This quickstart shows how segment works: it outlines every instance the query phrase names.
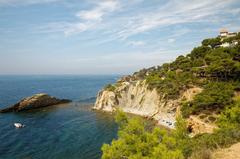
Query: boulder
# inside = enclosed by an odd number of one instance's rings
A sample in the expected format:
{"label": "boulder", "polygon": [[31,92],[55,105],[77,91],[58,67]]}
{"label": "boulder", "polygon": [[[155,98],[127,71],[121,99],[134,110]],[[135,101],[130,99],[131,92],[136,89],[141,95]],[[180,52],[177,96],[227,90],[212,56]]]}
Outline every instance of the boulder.
{"label": "boulder", "polygon": [[13,112],[17,112],[39,108],[55,105],[66,103],[72,102],[70,100],[64,99],[59,99],[55,97],[50,96],[47,94],[42,93],[40,94],[36,94],[30,97],[25,98],[23,99],[19,102],[14,105],[4,109],[0,110],[0,113]]}

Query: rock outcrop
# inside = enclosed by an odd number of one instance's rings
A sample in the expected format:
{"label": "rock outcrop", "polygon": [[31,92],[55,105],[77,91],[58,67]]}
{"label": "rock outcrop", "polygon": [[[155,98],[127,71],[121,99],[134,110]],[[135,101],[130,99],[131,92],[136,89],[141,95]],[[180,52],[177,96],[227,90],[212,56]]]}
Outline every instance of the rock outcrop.
{"label": "rock outcrop", "polygon": [[214,129],[216,129],[217,128],[215,124],[207,123],[201,120],[197,117],[193,115],[192,115],[187,119],[188,127],[189,131],[191,132],[191,136],[194,136],[201,133],[213,133]]}
{"label": "rock outcrop", "polygon": [[198,93],[202,91],[202,89],[197,87],[190,88],[183,93],[179,99],[173,100],[168,100],[164,98],[164,94],[160,94],[156,89],[149,90],[148,86],[144,80],[138,80],[134,81],[128,80],[119,80],[114,89],[114,91],[112,90],[105,89],[99,92],[97,98],[95,105],[93,109],[106,111],[110,112],[114,111],[118,108],[122,109],[125,112],[143,116],[149,118],[157,120],[159,124],[170,128],[174,128],[174,125],[176,121],[176,117],[179,115],[180,111],[180,106],[179,108],[180,103],[183,99],[186,100],[192,100],[193,96]]}
{"label": "rock outcrop", "polygon": [[64,99],[60,99],[41,93],[43,94],[37,94],[30,97],[25,98],[23,99],[19,102],[14,105],[9,107],[5,109],[0,110],[1,113],[12,112],[18,112],[32,109],[45,107],[59,104],[68,103],[72,101]]}

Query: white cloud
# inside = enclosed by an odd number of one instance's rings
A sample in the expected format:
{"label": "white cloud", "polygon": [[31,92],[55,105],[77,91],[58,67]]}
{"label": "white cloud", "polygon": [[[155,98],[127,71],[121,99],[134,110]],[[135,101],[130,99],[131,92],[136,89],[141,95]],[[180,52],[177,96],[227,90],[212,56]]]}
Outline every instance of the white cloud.
{"label": "white cloud", "polygon": [[77,24],[72,24],[64,31],[65,35],[71,35],[77,32],[83,32],[93,27],[93,24],[89,23],[75,23]]}
{"label": "white cloud", "polygon": [[49,3],[59,1],[61,0],[0,0],[0,6],[3,5],[27,5],[36,4],[45,3]]}
{"label": "white cloud", "polygon": [[169,41],[167,42],[172,43],[176,41],[176,39],[171,38],[167,40]]}
{"label": "white cloud", "polygon": [[74,34],[76,34],[76,32],[82,32],[87,30],[95,26],[90,23],[80,23],[82,22],[76,23],[63,22],[59,22],[57,23],[50,23],[43,26],[40,26],[36,27],[37,31],[37,32],[42,33],[49,33],[62,32],[67,36]]}
{"label": "white cloud", "polygon": [[128,38],[130,36],[149,31],[158,28],[166,27],[168,26],[187,23],[204,21],[208,20],[210,21],[212,17],[217,15],[219,13],[224,13],[225,9],[236,0],[221,1],[219,0],[200,0],[202,1],[197,0],[187,1],[171,0],[164,5],[155,10],[132,17],[128,18],[127,23],[123,23],[117,34],[118,34],[119,38],[124,39]]}
{"label": "white cloud", "polygon": [[82,19],[87,20],[101,20],[102,16],[104,15],[103,11],[99,10],[94,9],[96,10],[85,11],[81,11],[76,14],[76,16]]}
{"label": "white cloud", "polygon": [[81,11],[76,14],[76,16],[84,20],[102,20],[102,17],[106,14],[110,12],[115,11],[119,6],[119,2],[115,0],[111,0],[107,1],[103,1],[97,4],[97,5],[94,9],[86,10]]}
{"label": "white cloud", "polygon": [[145,45],[145,42],[143,41],[132,41],[128,42],[129,45],[136,46],[141,46]]}
{"label": "white cloud", "polygon": [[[102,1],[94,1],[91,3],[93,6],[88,9],[79,11],[74,15],[79,19],[73,22],[60,22],[58,26],[56,22],[55,24],[50,26],[56,26],[56,30],[57,32],[61,30],[66,35],[72,35],[81,33],[85,31],[92,30],[96,31],[97,30],[100,34],[104,35],[105,41],[110,41],[106,39],[116,39],[125,40],[132,36],[150,32],[157,29],[163,29],[170,26],[180,25],[192,23],[202,23],[206,22],[210,24],[214,22],[214,24],[221,22],[221,23],[228,18],[221,15],[230,14],[239,14],[239,9],[233,8],[230,6],[239,0],[229,0],[225,1],[217,0],[200,0],[183,1],[177,0],[170,0],[163,4],[155,5],[152,9],[134,8],[136,4],[140,3],[144,0],[134,0],[130,2],[122,0],[104,0]],[[176,29],[176,33],[175,33],[167,39],[175,39],[180,36],[192,31],[186,28],[184,29]],[[130,43],[128,44],[134,45],[138,45],[138,43]],[[119,14],[114,13],[119,10]],[[54,31],[54,27],[50,30]],[[63,27],[59,25],[64,24]]]}
{"label": "white cloud", "polygon": [[240,12],[240,8],[233,8],[235,9],[230,9],[226,12],[228,12],[234,15],[238,15]]}
{"label": "white cloud", "polygon": [[[38,24],[35,28],[38,32],[43,33],[47,33],[62,32],[67,36],[78,34],[85,31],[97,28],[102,24],[102,19],[103,21],[104,17],[117,10],[121,7],[121,3],[117,0],[111,0],[91,1],[91,2],[86,0],[85,2],[90,4],[94,7],[87,9],[81,10],[77,12],[76,11],[75,17],[78,19],[75,21],[66,21],[50,22],[40,26]],[[64,0],[0,0],[0,6],[3,5],[12,5],[10,6],[19,5],[27,5],[44,3],[48,3],[60,1],[65,2],[66,5],[71,2],[68,2]],[[79,5],[79,2],[72,2],[76,4],[74,5]]]}
{"label": "white cloud", "polygon": [[83,10],[76,13],[76,17],[81,18],[79,19],[84,21],[82,22],[73,23],[72,25],[71,25],[64,31],[65,35],[70,35],[78,33],[94,28],[100,24],[104,16],[116,10],[120,7],[120,3],[116,0],[105,0],[97,3],[95,8],[87,10]]}

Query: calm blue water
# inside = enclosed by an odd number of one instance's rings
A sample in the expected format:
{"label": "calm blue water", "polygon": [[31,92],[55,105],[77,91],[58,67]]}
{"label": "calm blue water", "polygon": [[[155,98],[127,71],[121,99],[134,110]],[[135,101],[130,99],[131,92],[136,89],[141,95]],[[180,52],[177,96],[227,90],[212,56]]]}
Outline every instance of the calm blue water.
{"label": "calm blue water", "polygon": [[[97,92],[106,84],[114,82],[119,76],[0,76],[0,108],[13,104],[20,100],[22,98],[38,93],[47,93],[56,97],[70,99],[75,102],[59,106],[49,107],[28,112],[0,114],[0,159],[98,159],[101,155],[101,145],[104,143],[109,143],[115,136],[116,138],[117,127],[113,120],[113,117],[109,114],[100,112],[92,111],[90,103],[94,103]],[[20,122],[26,125],[26,127],[21,129],[16,129],[13,125],[14,122]]]}

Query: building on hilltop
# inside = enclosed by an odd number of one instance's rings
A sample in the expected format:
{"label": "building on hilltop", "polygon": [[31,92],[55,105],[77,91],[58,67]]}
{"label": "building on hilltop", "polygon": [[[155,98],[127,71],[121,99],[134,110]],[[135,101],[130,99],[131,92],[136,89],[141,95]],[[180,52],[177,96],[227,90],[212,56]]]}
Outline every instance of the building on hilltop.
{"label": "building on hilltop", "polygon": [[236,32],[228,32],[228,30],[226,29],[221,29],[218,37],[222,38],[221,39],[221,44],[216,47],[232,47],[236,46],[239,42],[238,40],[226,41],[226,39],[237,36],[238,33]]}
{"label": "building on hilltop", "polygon": [[225,37],[229,34],[228,33],[227,29],[221,29],[220,32],[219,36],[221,37]]}
{"label": "building on hilltop", "polygon": [[226,29],[221,29],[220,32],[219,37],[222,38],[227,38],[236,36],[238,34],[235,32],[228,32],[228,30]]}

